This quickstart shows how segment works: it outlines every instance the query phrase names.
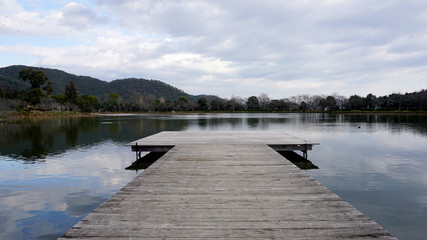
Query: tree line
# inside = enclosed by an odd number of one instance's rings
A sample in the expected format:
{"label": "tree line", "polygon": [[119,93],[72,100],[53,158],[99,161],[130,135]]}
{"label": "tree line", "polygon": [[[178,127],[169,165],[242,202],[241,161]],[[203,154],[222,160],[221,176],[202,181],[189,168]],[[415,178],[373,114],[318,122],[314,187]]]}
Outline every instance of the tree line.
{"label": "tree line", "polygon": [[349,111],[353,110],[370,111],[427,111],[427,90],[405,94],[395,93],[385,96],[376,96],[371,93],[365,96],[354,95],[347,97],[338,94],[324,95],[299,95],[281,99],[270,99],[268,95],[263,93],[258,96],[251,96],[247,98],[233,96],[229,99],[221,98],[217,96],[199,96],[195,97],[181,96],[174,100],[166,100],[162,97],[157,98],[152,94],[144,95],[135,91],[125,102],[118,93],[109,93],[107,101],[100,102],[96,96],[84,94],[80,95],[78,90],[73,81],[68,82],[63,89],[64,94],[52,95],[52,84],[45,75],[43,71],[29,68],[19,71],[19,79],[29,82],[31,86],[28,90],[14,91],[3,91],[0,87],[0,118],[8,111],[14,111],[29,112],[33,110],[50,111],[109,112],[180,111],[302,111]]}

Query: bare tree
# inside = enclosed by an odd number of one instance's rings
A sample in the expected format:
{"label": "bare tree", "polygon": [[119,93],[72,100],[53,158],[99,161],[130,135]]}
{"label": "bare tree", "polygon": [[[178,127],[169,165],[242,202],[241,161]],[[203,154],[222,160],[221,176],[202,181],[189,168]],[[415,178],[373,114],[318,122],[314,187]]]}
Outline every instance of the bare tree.
{"label": "bare tree", "polygon": [[338,94],[338,93],[334,93],[330,95],[333,96],[335,98],[336,102],[337,105],[339,109],[342,109],[346,107],[344,106],[346,106],[348,102],[348,98],[344,96]]}
{"label": "bare tree", "polygon": [[24,101],[16,99],[10,99],[0,98],[0,118],[6,118],[4,117],[8,114],[6,113],[13,111],[17,109],[23,109],[26,107],[26,103]]}
{"label": "bare tree", "polygon": [[258,100],[260,105],[261,110],[267,110],[268,107],[270,103],[270,99],[266,93],[262,93],[258,96]]}
{"label": "bare tree", "polygon": [[243,104],[245,100],[242,98],[238,96],[232,95],[230,100],[228,101],[227,105],[228,109],[233,111],[240,110],[244,109],[244,108]]}
{"label": "bare tree", "polygon": [[1,119],[5,118],[6,114],[10,109],[10,107],[8,103],[8,100],[4,99],[5,98],[0,98],[0,119]]}
{"label": "bare tree", "polygon": [[157,99],[155,95],[151,94],[150,94],[146,96],[145,95],[144,99],[146,103],[147,105],[148,103],[148,109],[149,111],[153,111],[154,106],[154,102],[155,103]]}
{"label": "bare tree", "polygon": [[40,102],[36,107],[42,110],[47,111],[58,110],[60,108],[60,104],[58,103],[53,99],[48,97],[43,97]]}
{"label": "bare tree", "polygon": [[135,104],[137,111],[139,111],[143,110],[144,105],[143,104],[144,102],[142,94],[141,94],[138,92],[133,92],[131,96],[131,104]]}
{"label": "bare tree", "polygon": [[308,105],[309,110],[317,110],[322,109],[321,102],[325,97],[326,96],[320,95],[312,95],[314,96],[309,96],[306,102]]}
{"label": "bare tree", "polygon": [[210,101],[211,109],[215,111],[222,111],[226,109],[227,105],[227,101],[217,96],[210,96]]}

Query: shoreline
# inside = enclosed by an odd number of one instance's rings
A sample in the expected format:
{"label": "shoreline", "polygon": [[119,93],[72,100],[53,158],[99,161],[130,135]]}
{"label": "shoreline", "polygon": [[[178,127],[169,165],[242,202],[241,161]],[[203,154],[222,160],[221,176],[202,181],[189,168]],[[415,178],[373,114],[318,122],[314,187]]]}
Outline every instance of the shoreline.
{"label": "shoreline", "polygon": [[53,118],[72,117],[96,117],[96,116],[90,113],[70,112],[42,112],[38,111],[36,112],[32,112],[28,114],[24,114],[19,112],[9,112],[5,114],[4,118],[0,118],[0,123],[13,123],[31,120],[40,120]]}

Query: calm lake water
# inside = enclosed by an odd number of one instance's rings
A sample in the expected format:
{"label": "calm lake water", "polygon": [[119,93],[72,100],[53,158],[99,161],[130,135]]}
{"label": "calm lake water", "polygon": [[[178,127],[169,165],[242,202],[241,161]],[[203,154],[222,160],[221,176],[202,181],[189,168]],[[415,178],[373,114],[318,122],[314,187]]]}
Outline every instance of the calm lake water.
{"label": "calm lake water", "polygon": [[165,130],[184,131],[254,130],[271,130],[284,131],[308,140],[322,143],[309,152],[309,159],[320,168],[306,171],[312,176],[400,239],[426,239],[427,231],[427,116],[407,116],[307,114],[197,114],[193,115],[143,115],[109,116],[89,118],[61,118],[14,124],[0,125],[0,239],[55,239],[102,203],[136,176],[136,171],[125,170],[135,159],[135,155],[125,143]]}

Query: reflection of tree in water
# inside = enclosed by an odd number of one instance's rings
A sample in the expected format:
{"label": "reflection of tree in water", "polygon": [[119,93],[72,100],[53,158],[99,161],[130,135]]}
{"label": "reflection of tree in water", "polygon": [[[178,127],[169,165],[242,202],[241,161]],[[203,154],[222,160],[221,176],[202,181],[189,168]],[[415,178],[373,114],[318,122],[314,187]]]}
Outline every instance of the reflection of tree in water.
{"label": "reflection of tree in water", "polygon": [[[418,133],[420,133],[424,135],[427,134],[427,116],[423,115],[401,115],[395,116],[391,115],[393,116],[385,116],[386,118],[387,123],[393,124],[398,126],[402,129],[409,129],[413,132]],[[396,130],[396,128],[393,129]]]}
{"label": "reflection of tree in water", "polygon": [[67,122],[63,123],[60,128],[61,132],[65,133],[65,136],[66,142],[69,146],[74,147],[76,146],[78,141],[79,135],[79,128],[75,126],[78,126],[80,122],[74,119],[67,119]]}
{"label": "reflection of tree in water", "polygon": [[[309,125],[328,123],[328,129],[341,128],[343,123],[349,126],[361,126],[366,129],[384,128],[391,132],[409,131],[419,134],[427,134],[427,115],[369,115],[355,115],[333,114],[298,114],[270,115],[266,114],[257,116],[256,114],[249,116],[241,114],[236,117],[200,118],[185,118],[187,119],[168,117],[132,117],[72,118],[61,117],[34,121],[18,124],[6,124],[0,125],[0,151],[1,155],[33,161],[44,158],[48,155],[61,153],[73,147],[93,145],[107,140],[111,140],[117,143],[125,143],[163,131],[180,131],[188,129],[190,124],[197,124],[203,129],[221,129],[229,127],[247,129],[262,128],[277,125],[287,125],[295,127],[305,127]],[[111,122],[114,124],[100,124],[103,122]]]}
{"label": "reflection of tree in water", "polygon": [[43,159],[47,155],[49,151],[52,147],[54,142],[54,139],[52,135],[45,135],[41,126],[35,125],[37,126],[31,125],[27,130],[20,133],[22,138],[21,139],[29,140],[31,142],[31,146],[22,150],[19,154],[27,160]]}
{"label": "reflection of tree in water", "polygon": [[165,129],[166,125],[165,121],[164,121],[157,119],[155,121],[156,129],[160,130],[158,131],[164,131],[161,129]]}
{"label": "reflection of tree in water", "polygon": [[95,118],[94,118],[88,117],[90,118],[85,118],[84,121],[81,119],[79,121],[79,129],[81,132],[88,133],[95,131],[98,127],[100,123],[99,119]]}
{"label": "reflection of tree in water", "polygon": [[247,121],[248,126],[253,127],[251,128],[256,128],[258,126],[259,122],[259,118],[248,118]]}
{"label": "reflection of tree in water", "polygon": [[68,144],[73,147],[77,145],[78,140],[79,136],[79,130],[76,129],[72,127],[67,127],[65,130],[66,140],[67,144]]}
{"label": "reflection of tree in water", "polygon": [[202,129],[206,129],[207,125],[208,125],[208,123],[207,119],[203,118],[199,119],[198,120],[198,126]]}
{"label": "reflection of tree in water", "polygon": [[28,120],[20,124],[9,124],[1,127],[0,136],[0,151],[3,155],[7,155],[25,160],[33,161],[44,158],[50,154],[56,154],[64,151],[79,144],[80,140],[80,132],[88,133],[95,130],[98,123],[94,119],[87,121],[82,118],[50,118],[52,119],[34,120]]}
{"label": "reflection of tree in water", "polygon": [[[40,120],[30,121],[22,123],[0,125],[0,153],[4,156],[9,156],[15,159],[21,159],[33,161],[45,158],[48,155],[59,154],[71,148],[78,146],[82,147],[99,143],[108,140],[121,143],[125,143],[163,131],[170,131],[183,130],[188,127],[189,120],[173,120],[138,118],[100,118],[60,117]],[[113,124],[100,124],[106,122],[113,122]]]}
{"label": "reflection of tree in water", "polygon": [[119,133],[120,133],[121,129],[121,125],[117,122],[113,122],[113,123],[108,125],[108,128],[111,135],[115,135]]}
{"label": "reflection of tree in water", "polygon": [[63,118],[57,120],[59,133],[60,132],[65,134],[65,136],[66,144],[71,147],[75,147],[75,146],[79,145],[80,139],[80,133],[89,133],[96,130],[97,126],[99,125],[99,121],[96,121],[96,119],[86,118]]}
{"label": "reflection of tree in water", "polygon": [[238,126],[242,126],[242,118],[210,118],[212,119],[208,119],[206,128],[211,129],[220,129],[224,127],[225,126],[229,125],[234,129],[238,127]]}
{"label": "reflection of tree in water", "polygon": [[227,120],[231,121],[230,122],[230,126],[231,124],[232,128],[235,128],[241,125],[242,125],[242,119],[240,118],[232,118]]}
{"label": "reflection of tree in water", "polygon": [[[349,114],[351,115],[340,114],[336,114],[338,115],[333,115],[337,121],[342,122],[352,123],[356,125],[360,125],[362,123],[369,123],[364,127],[371,129],[381,126],[388,129],[392,132],[409,131],[420,134],[425,135],[427,134],[427,115],[401,114],[361,114],[357,115]],[[375,125],[376,123],[381,125]]]}

